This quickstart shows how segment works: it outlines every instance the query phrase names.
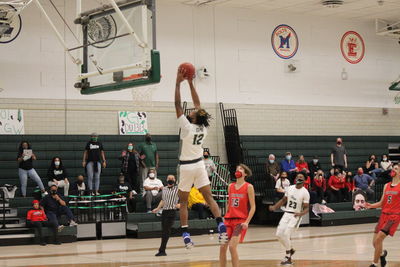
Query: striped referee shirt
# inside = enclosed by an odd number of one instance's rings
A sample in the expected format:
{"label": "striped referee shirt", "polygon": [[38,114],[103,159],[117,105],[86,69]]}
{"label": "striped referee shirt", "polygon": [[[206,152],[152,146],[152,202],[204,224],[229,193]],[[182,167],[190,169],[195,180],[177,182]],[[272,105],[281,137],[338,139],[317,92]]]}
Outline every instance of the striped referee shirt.
{"label": "striped referee shirt", "polygon": [[166,186],[162,188],[162,199],[164,202],[163,210],[175,210],[179,200],[178,197],[178,186],[175,185],[171,187]]}

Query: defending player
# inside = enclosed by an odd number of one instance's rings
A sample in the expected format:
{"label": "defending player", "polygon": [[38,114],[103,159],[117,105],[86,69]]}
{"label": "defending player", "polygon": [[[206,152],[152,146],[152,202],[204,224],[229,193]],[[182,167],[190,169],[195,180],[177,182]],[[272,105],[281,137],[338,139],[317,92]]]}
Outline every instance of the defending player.
{"label": "defending player", "polygon": [[275,204],[269,207],[269,211],[273,211],[286,204],[284,209],[284,214],[279,223],[277,230],[276,235],[281,244],[286,248],[286,254],[284,259],[281,263],[281,265],[292,265],[292,257],[295,251],[292,246],[291,241],[291,236],[295,229],[297,229],[301,221],[301,217],[309,212],[309,202],[310,196],[308,191],[304,187],[305,177],[303,173],[298,173],[296,177],[296,185],[290,186],[286,192],[284,197]]}
{"label": "defending player", "polygon": [[[178,193],[180,201],[180,216],[182,235],[186,248],[191,248],[193,245],[188,229],[188,209],[187,209],[189,193],[193,184],[202,193],[211,210],[217,222],[219,234],[219,242],[223,244],[228,240],[225,226],[222,219],[218,205],[212,197],[210,183],[205,167],[203,159],[203,150],[202,145],[207,135],[207,128],[209,124],[210,115],[205,110],[200,107],[200,101],[192,80],[185,77],[186,70],[183,68],[178,69],[175,92],[175,107],[178,120],[178,124],[180,128],[181,150],[179,158],[179,178]],[[180,84],[187,78],[190,89],[191,95],[196,110],[194,111],[186,118],[183,113],[181,103]]]}
{"label": "defending player", "polygon": [[392,182],[387,183],[384,187],[383,195],[380,201],[374,204],[366,203],[366,209],[377,208],[382,208],[382,212],[373,237],[373,245],[375,249],[373,262],[369,267],[374,267],[378,266],[378,262],[380,261],[382,267],[386,266],[386,261],[387,251],[383,249],[383,241],[388,235],[393,236],[395,233],[400,223],[400,165],[395,165],[392,170],[390,174],[392,177]]}
{"label": "defending player", "polygon": [[220,250],[220,266],[225,267],[227,259],[226,255],[228,247],[231,255],[232,267],[239,267],[239,258],[237,248],[238,243],[242,243],[247,231],[248,225],[252,218],[256,210],[254,188],[251,184],[245,181],[245,177],[250,177],[252,174],[251,170],[245,164],[239,164],[236,169],[235,176],[237,179],[235,183],[231,183],[228,188],[228,193],[229,197],[228,201],[227,212],[224,217],[229,240],[228,244],[221,245]]}

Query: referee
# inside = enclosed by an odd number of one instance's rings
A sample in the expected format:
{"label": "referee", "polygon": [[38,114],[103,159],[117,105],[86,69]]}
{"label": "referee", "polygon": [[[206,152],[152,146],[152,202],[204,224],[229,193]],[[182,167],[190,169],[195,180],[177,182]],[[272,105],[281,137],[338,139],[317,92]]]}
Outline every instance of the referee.
{"label": "referee", "polygon": [[162,199],[159,204],[158,207],[153,210],[153,213],[157,213],[162,207],[162,236],[161,245],[158,253],[154,256],[167,256],[166,251],[165,253],[166,248],[171,232],[172,227],[175,221],[176,211],[179,207],[178,200],[178,188],[175,184],[176,180],[174,175],[168,175],[167,180],[167,187],[162,188]]}

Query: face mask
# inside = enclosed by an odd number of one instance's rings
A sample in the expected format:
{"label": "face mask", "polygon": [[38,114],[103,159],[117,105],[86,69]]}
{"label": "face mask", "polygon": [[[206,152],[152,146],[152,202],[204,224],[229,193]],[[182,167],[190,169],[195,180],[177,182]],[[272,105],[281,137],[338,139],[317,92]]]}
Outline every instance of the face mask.
{"label": "face mask", "polygon": [[202,156],[206,159],[210,157],[207,155]]}
{"label": "face mask", "polygon": [[289,155],[288,154],[285,158],[288,160],[291,160],[291,156]]}
{"label": "face mask", "polygon": [[192,123],[192,120],[190,116],[188,116],[190,115],[186,116],[187,120],[191,123]]}
{"label": "face mask", "polygon": [[339,172],[334,172],[334,175],[337,176],[339,175]]}
{"label": "face mask", "polygon": [[129,145],[128,148],[128,150],[133,150],[133,146],[131,145]]}
{"label": "face mask", "polygon": [[284,180],[288,177],[285,176],[281,176],[281,179]]}
{"label": "face mask", "polygon": [[60,165],[60,161],[56,161],[54,162],[55,166],[59,166]]}
{"label": "face mask", "polygon": [[153,173],[149,173],[149,178],[153,179],[155,176],[155,174]]}
{"label": "face mask", "polygon": [[52,190],[50,191],[52,195],[56,195],[57,194],[57,190]]}
{"label": "face mask", "polygon": [[167,183],[169,185],[174,185],[175,183],[176,182],[172,180],[168,180]]}
{"label": "face mask", "polygon": [[84,182],[80,180],[79,179],[77,183],[80,185]]}
{"label": "face mask", "polygon": [[357,175],[362,175],[363,173],[363,171],[361,170],[357,172],[359,174]]}
{"label": "face mask", "polygon": [[387,161],[387,158],[384,158],[381,160],[386,161]]}
{"label": "face mask", "polygon": [[300,179],[297,179],[296,181],[296,185],[299,185],[304,183],[304,180]]}
{"label": "face mask", "polygon": [[235,173],[235,177],[237,178],[241,178],[243,176],[242,173],[243,172],[237,171]]}
{"label": "face mask", "polygon": [[269,160],[270,164],[273,164],[275,160]]}
{"label": "face mask", "polygon": [[341,145],[343,143],[339,141],[338,140],[337,145]]}
{"label": "face mask", "polygon": [[316,164],[318,163],[318,159],[313,159],[313,163]]}
{"label": "face mask", "polygon": [[98,138],[99,137],[91,137],[91,141],[96,142],[97,142]]}
{"label": "face mask", "polygon": [[390,175],[392,178],[396,176],[396,173],[393,169],[390,173]]}

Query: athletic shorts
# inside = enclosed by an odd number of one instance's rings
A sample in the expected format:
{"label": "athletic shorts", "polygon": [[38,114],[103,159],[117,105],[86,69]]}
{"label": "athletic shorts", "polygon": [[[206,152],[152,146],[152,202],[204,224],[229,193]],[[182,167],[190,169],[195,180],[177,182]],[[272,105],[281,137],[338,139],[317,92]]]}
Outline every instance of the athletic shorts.
{"label": "athletic shorts", "polygon": [[291,213],[285,212],[281,219],[279,223],[278,228],[294,228],[294,229],[299,227],[301,221],[301,217],[299,216],[296,217],[293,213]]}
{"label": "athletic shorts", "polygon": [[377,233],[381,231],[387,235],[394,236],[395,233],[400,223],[400,215],[398,214],[386,214],[382,213],[379,220],[378,224],[377,224],[375,229],[375,233]]}
{"label": "athletic shorts", "polygon": [[241,225],[243,223],[247,220],[245,219],[232,219],[226,218],[224,221],[224,223],[227,229],[227,233],[229,240],[233,237],[231,236],[239,236],[240,234],[240,238],[239,242],[242,243],[246,234],[247,230],[242,228]]}
{"label": "athletic shorts", "polygon": [[195,163],[191,164],[179,165],[178,169],[179,171],[179,180],[178,189],[184,192],[190,192],[193,185],[198,189],[208,185],[210,184],[210,180],[209,180],[205,166],[203,161],[202,161]]}

